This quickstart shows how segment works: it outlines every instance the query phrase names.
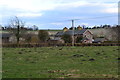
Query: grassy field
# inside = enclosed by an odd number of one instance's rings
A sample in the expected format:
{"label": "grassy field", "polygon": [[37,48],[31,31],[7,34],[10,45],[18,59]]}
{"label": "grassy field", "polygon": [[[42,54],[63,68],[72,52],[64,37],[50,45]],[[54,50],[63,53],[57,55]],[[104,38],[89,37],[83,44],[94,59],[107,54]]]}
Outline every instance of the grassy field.
{"label": "grassy field", "polygon": [[118,62],[120,59],[119,57],[118,59],[118,52],[119,48],[116,46],[103,46],[97,47],[93,46],[95,47],[49,47],[31,48],[3,48],[3,78],[113,78],[111,77],[117,78],[118,76]]}

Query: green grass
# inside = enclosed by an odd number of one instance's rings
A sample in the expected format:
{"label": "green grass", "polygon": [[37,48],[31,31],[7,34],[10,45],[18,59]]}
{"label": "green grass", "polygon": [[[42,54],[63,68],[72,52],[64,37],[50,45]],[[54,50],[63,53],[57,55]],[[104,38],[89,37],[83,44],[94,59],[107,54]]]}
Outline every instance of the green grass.
{"label": "green grass", "polygon": [[[99,47],[62,47],[64,48],[58,47],[49,47],[31,48],[3,48],[3,78],[109,78],[113,77],[117,78],[118,76],[118,59],[117,61],[118,55],[118,50],[119,50],[117,46],[103,46]],[[93,61],[89,61],[89,59],[93,59],[91,58],[95,59]]]}

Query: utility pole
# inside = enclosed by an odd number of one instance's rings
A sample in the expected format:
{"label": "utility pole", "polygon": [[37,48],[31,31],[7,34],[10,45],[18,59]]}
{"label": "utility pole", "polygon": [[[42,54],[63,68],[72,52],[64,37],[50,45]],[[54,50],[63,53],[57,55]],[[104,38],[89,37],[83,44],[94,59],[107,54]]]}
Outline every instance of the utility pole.
{"label": "utility pole", "polygon": [[17,44],[19,44],[20,32],[20,24],[18,20],[17,27]]}
{"label": "utility pole", "polygon": [[72,41],[72,45],[73,47],[75,42],[74,37],[74,20],[72,20],[72,26],[73,30]]}

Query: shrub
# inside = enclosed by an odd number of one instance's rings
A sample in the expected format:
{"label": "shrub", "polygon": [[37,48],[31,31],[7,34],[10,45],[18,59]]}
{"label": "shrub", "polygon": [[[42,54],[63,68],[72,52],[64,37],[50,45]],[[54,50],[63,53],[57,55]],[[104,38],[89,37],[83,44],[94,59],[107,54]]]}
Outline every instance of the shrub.
{"label": "shrub", "polygon": [[72,43],[72,37],[70,35],[66,34],[65,34],[61,36],[63,37],[62,38],[65,42],[66,43]]}
{"label": "shrub", "polygon": [[49,39],[49,35],[47,31],[43,30],[39,30],[38,35],[39,40],[43,42],[45,42]]}

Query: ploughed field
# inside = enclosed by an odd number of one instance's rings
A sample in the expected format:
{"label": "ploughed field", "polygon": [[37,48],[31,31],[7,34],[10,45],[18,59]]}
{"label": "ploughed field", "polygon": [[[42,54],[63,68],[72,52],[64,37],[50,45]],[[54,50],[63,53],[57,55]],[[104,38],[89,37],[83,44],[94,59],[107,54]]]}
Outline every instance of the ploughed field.
{"label": "ploughed field", "polygon": [[116,46],[100,46],[96,47],[95,46],[91,47],[48,47],[30,48],[3,48],[2,52],[3,66],[3,78],[117,78],[118,76],[118,61],[120,61],[120,57],[118,57],[118,52],[120,49]]}

